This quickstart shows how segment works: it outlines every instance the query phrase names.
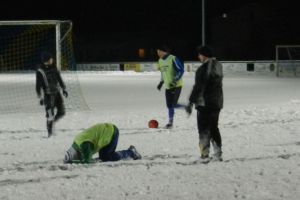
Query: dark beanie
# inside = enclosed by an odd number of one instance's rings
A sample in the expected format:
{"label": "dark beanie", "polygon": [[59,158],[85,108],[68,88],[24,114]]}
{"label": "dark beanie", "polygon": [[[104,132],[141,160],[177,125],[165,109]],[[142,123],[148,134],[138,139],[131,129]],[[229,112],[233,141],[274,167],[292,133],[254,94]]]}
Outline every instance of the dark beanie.
{"label": "dark beanie", "polygon": [[170,53],[171,49],[170,45],[166,44],[160,44],[162,45],[157,45],[156,49],[166,52]]}
{"label": "dark beanie", "polygon": [[204,56],[209,58],[213,56],[212,52],[210,48],[206,46],[199,46],[201,47],[197,47],[197,51],[199,55],[200,54]]}
{"label": "dark beanie", "polygon": [[48,61],[49,61],[50,58],[53,58],[52,54],[48,52],[44,51],[46,52],[42,52],[41,55],[41,62],[44,63]]}

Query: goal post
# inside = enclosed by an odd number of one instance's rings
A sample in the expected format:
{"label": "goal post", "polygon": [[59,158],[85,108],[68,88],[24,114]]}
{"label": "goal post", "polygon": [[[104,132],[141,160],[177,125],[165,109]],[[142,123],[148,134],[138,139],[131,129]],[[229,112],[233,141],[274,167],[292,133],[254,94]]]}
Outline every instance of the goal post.
{"label": "goal post", "polygon": [[37,106],[36,102],[35,85],[35,72],[37,67],[41,62],[41,53],[45,51],[50,52],[54,56],[58,70],[62,71],[62,76],[69,92],[69,97],[65,102],[66,110],[87,110],[88,107],[82,94],[80,85],[76,70],[76,64],[73,46],[72,33],[73,25],[72,21],[66,20],[27,20],[25,21],[0,21],[0,90],[1,94],[0,99],[0,114],[24,112],[39,112],[44,109]]}
{"label": "goal post", "polygon": [[[31,20],[27,21],[0,21],[0,40],[1,36],[6,38],[15,49],[16,50],[24,47],[24,44],[35,45],[36,47],[36,52],[32,51],[34,52],[38,62],[39,52],[44,51],[49,51],[55,54],[57,68],[60,70],[63,69],[63,58],[62,49],[64,45],[69,42],[68,47],[67,46],[68,50],[73,51],[72,42],[68,41],[71,36],[72,28],[72,21],[66,20],[62,21],[58,20]],[[6,56],[2,55],[0,49],[0,59],[10,58],[10,56],[6,51]],[[9,71],[13,70],[18,69],[18,67],[8,69]],[[11,56],[14,49],[10,50]],[[74,68],[74,66],[71,67]]]}
{"label": "goal post", "polygon": [[300,45],[277,45],[276,48],[276,62],[275,60],[276,66],[276,73],[277,77],[284,76],[292,76],[299,77],[300,75]]}

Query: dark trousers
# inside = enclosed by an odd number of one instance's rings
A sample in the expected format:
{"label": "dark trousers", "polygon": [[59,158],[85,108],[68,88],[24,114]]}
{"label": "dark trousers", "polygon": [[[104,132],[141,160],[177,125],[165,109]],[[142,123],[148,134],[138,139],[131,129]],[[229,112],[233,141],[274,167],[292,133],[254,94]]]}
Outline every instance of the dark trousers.
{"label": "dark trousers", "polygon": [[172,108],[176,107],[178,100],[179,99],[182,87],[175,87],[177,88],[166,89],[165,94],[166,100],[166,104],[168,108]]}
{"label": "dark trousers", "polygon": [[[47,121],[56,121],[58,120],[65,115],[65,108],[62,96],[60,92],[56,92],[58,93],[49,94],[45,94],[44,98],[45,102],[45,106],[46,114]],[[55,108],[56,110],[56,115],[55,112]]]}
{"label": "dark trousers", "polygon": [[99,159],[104,162],[109,161],[116,161],[129,158],[132,156],[132,152],[128,150],[117,151],[117,152],[115,151],[118,143],[119,133],[118,127],[114,126],[115,131],[114,132],[114,136],[113,134],[112,140],[109,145],[105,146],[104,148],[100,149],[99,154]]}
{"label": "dark trousers", "polygon": [[175,87],[177,88],[166,89],[165,94],[166,100],[166,104],[168,109],[169,121],[172,122],[173,122],[173,118],[175,113],[174,108],[178,107],[177,106],[178,101],[180,96],[182,87]]}
{"label": "dark trousers", "polygon": [[201,107],[201,106],[197,108],[197,121],[199,136],[200,142],[199,140],[199,145],[201,153],[201,156],[205,157],[209,155],[210,143],[211,141],[214,147],[215,153],[222,153],[221,151],[222,145],[222,141],[220,132],[218,126],[219,119],[220,109],[212,109],[205,107]]}

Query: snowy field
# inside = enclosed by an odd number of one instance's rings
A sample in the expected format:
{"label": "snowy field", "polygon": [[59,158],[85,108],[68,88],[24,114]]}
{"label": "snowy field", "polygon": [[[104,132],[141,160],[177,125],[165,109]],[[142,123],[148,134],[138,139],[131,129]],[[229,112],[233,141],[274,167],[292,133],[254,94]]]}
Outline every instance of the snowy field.
{"label": "snowy field", "polygon": [[[66,116],[56,124],[54,137],[46,138],[44,110],[33,114],[23,113],[0,115],[0,200],[14,199],[19,200],[72,200],[94,199],[109,200],[119,200],[123,199],[134,200],[221,200],[241,199],[264,200],[300,200],[300,78],[277,78],[272,76],[247,74],[233,75],[225,75],[224,82],[225,106],[220,115],[220,129],[223,140],[224,161],[205,164],[196,163],[199,155],[195,110],[189,119],[183,110],[176,110],[175,127],[171,130],[147,128],[147,122],[153,118],[158,120],[162,127],[167,123],[167,110],[165,104],[164,92],[155,90],[160,78],[158,73],[80,73],[79,78],[81,87],[90,111],[80,112],[68,112]],[[65,152],[72,143],[75,135],[84,129],[98,122],[111,122],[117,125],[121,131],[117,150],[127,149],[132,143],[142,155],[143,160],[101,163],[86,165],[66,165],[61,162]],[[186,104],[194,79],[194,73],[185,73],[184,78],[185,84],[179,101]]]}

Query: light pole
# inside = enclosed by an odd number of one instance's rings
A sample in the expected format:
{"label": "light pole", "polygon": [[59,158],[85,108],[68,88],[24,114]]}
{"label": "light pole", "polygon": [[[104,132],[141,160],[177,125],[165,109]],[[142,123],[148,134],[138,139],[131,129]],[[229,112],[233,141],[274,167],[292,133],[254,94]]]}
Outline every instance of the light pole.
{"label": "light pole", "polygon": [[202,44],[204,47],[205,43],[205,0],[202,0]]}

